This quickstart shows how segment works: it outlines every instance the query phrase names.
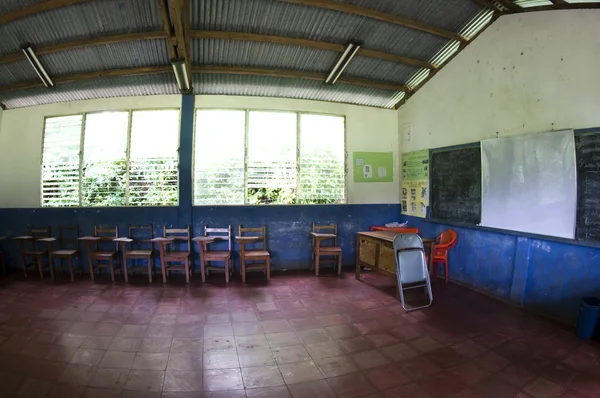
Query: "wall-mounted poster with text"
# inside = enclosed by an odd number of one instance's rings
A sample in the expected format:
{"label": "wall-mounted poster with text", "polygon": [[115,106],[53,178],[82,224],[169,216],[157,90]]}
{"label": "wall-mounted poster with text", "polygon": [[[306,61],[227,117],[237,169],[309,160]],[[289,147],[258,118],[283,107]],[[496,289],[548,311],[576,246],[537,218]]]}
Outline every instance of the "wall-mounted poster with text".
{"label": "wall-mounted poster with text", "polygon": [[429,204],[429,149],[402,153],[402,165],[401,169],[402,173],[401,200],[402,208],[401,213],[408,215],[425,218],[427,208]]}

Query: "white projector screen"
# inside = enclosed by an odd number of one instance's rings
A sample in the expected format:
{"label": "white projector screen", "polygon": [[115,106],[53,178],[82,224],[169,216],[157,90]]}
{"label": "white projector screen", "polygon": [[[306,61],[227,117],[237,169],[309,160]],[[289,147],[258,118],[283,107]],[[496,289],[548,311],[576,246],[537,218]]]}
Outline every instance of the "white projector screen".
{"label": "white projector screen", "polygon": [[575,150],[573,130],[550,132],[487,140],[481,141],[482,169],[482,210],[481,225],[491,227],[537,234],[567,238],[574,238],[575,233],[577,190]]}

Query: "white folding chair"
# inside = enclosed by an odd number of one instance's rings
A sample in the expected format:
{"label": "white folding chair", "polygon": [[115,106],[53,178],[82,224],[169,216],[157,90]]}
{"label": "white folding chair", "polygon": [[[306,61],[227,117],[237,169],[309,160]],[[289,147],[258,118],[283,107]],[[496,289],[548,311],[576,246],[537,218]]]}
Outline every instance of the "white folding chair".
{"label": "white folding chair", "polygon": [[[402,307],[408,312],[425,308],[431,306],[433,299],[431,286],[423,243],[418,234],[411,233],[409,234],[399,234],[394,239],[393,246],[396,259],[396,270],[398,286]],[[404,290],[413,289],[423,287],[427,287],[429,296],[429,304],[408,309],[405,304]],[[404,287],[405,284],[410,284],[410,287]],[[413,284],[420,283],[417,285]]]}

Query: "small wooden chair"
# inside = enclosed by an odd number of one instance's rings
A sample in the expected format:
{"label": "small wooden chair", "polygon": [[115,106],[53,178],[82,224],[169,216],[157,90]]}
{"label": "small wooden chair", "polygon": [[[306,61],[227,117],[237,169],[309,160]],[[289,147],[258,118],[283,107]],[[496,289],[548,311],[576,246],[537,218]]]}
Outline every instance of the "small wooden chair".
{"label": "small wooden chair", "polygon": [[94,250],[89,254],[91,259],[90,266],[90,275],[92,280],[94,280],[94,262],[96,262],[95,267],[100,269],[109,267],[110,271],[111,281],[115,282],[115,262],[118,257],[118,243],[114,243],[114,239],[118,238],[118,226],[111,228],[103,228],[96,225],[94,227],[94,236],[102,238],[100,240],[94,243]]}
{"label": "small wooden chair", "polygon": [[[238,236],[243,238],[245,233],[252,234],[246,236],[251,236],[256,239],[254,242],[245,242],[242,240],[238,239],[240,246],[240,261],[242,282],[246,283],[246,271],[263,271],[267,281],[270,281],[270,254],[267,250],[266,224],[261,227],[257,228],[243,228],[242,226],[238,226]],[[246,250],[246,244],[256,243],[263,248],[257,249]],[[252,264],[246,264],[246,261],[252,261]]]}
{"label": "small wooden chair", "polygon": [[[321,256],[326,256],[330,258],[324,261],[324,262],[331,263],[334,267],[337,263],[337,272],[338,276],[341,275],[342,261],[342,250],[337,243],[337,224],[323,225],[317,225],[313,223],[312,228],[312,232],[319,233],[325,233],[334,235],[334,237],[323,239],[317,239],[313,237],[312,242],[312,264],[315,271],[315,275],[319,277],[319,270],[320,266],[323,262],[321,261]],[[327,241],[332,242],[328,245],[321,247],[321,243]]]}
{"label": "small wooden chair", "polygon": [[[154,252],[151,240],[154,236],[153,227],[152,223],[147,225],[129,225],[129,232],[128,236],[131,241],[129,245],[123,244],[123,256],[125,281],[128,281],[128,274],[131,269],[132,272],[144,270],[144,266],[133,267],[134,260],[146,260],[147,266],[148,278],[150,283],[152,282],[154,274]],[[127,268],[128,260],[132,260],[132,269]]]}
{"label": "small wooden chair", "polygon": [[[190,258],[192,248],[191,243],[191,229],[189,225],[187,228],[181,229],[167,228],[163,226],[163,237],[172,239],[175,241],[168,245],[161,245],[161,264],[163,283],[166,283],[167,279],[167,274],[172,270],[184,270],[186,279],[186,283],[189,283],[191,273]],[[171,263],[178,263],[176,264],[169,264]]]}
{"label": "small wooden chair", "polygon": [[[25,247],[25,242],[22,241],[21,250],[21,254],[24,272],[24,276],[27,277],[27,268],[33,266],[37,268],[41,279],[43,279],[44,262],[46,262],[46,266],[50,268],[51,278],[53,280],[53,272],[52,267],[49,266],[48,255],[48,249],[40,249],[41,243],[36,241],[39,239],[51,238],[51,227],[41,227],[39,228],[31,227],[28,234],[33,238],[29,241],[30,245],[29,249]],[[28,263],[28,259],[32,259],[30,263]]]}
{"label": "small wooden chair", "polygon": [[[208,251],[208,245],[209,243],[198,241],[200,249],[200,261],[203,284],[210,271],[224,272],[226,283],[229,283],[230,275],[232,271],[231,260],[232,230],[230,225],[226,228],[210,228],[205,225],[204,230],[204,237],[211,237],[215,239],[215,243],[219,241],[227,241],[228,245],[228,250],[216,250]],[[209,262],[224,262],[224,267],[211,266]]]}
{"label": "small wooden chair", "polygon": [[73,264],[73,259],[76,258],[80,261],[79,241],[80,231],[78,225],[66,226],[58,226],[58,250],[49,251],[49,261],[53,269],[53,262],[54,258],[60,259],[61,268],[63,265],[63,260],[67,258],[70,275],[70,279],[73,283],[74,279]]}

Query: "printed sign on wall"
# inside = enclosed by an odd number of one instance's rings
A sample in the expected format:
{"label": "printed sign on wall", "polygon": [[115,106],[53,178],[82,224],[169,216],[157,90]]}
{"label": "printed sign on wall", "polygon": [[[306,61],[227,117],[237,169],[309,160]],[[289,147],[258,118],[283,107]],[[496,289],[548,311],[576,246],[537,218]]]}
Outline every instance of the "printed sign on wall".
{"label": "printed sign on wall", "polygon": [[393,182],[393,152],[353,152],[354,182]]}
{"label": "printed sign on wall", "polygon": [[426,210],[429,204],[429,149],[409,152],[402,154],[402,197],[401,201],[402,205],[402,214],[425,218],[426,216]]}

